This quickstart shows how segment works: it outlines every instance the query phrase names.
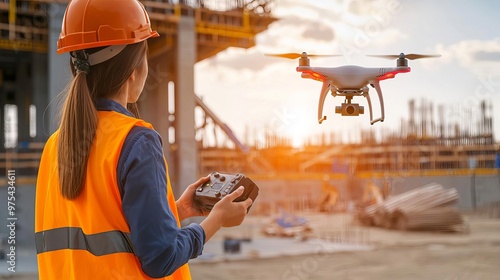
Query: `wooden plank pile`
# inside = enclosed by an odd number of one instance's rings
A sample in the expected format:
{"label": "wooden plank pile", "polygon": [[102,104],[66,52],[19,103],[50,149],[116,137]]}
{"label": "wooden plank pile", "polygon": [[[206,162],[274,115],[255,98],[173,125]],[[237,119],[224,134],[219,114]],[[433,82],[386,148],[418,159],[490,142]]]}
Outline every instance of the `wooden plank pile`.
{"label": "wooden plank pile", "polygon": [[449,231],[465,231],[463,215],[453,206],[457,203],[459,197],[456,189],[444,189],[441,185],[433,183],[398,195],[392,196],[383,202],[369,206],[361,210],[357,214],[358,220],[365,225],[375,226],[394,229],[405,230]]}

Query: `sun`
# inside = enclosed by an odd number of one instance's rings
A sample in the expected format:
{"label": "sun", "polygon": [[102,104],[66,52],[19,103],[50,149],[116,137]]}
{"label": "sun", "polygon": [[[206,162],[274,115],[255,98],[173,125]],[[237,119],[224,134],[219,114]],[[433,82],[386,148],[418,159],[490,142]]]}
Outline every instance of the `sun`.
{"label": "sun", "polygon": [[307,139],[305,135],[293,135],[291,141],[292,141],[291,143],[293,148],[298,148],[303,147]]}
{"label": "sun", "polygon": [[311,135],[311,124],[306,122],[303,118],[298,118],[293,122],[286,126],[283,133],[286,138],[290,139],[292,147],[297,148],[303,147],[306,142]]}
{"label": "sun", "polygon": [[291,140],[291,144],[293,148],[299,148],[304,146],[304,145],[307,141],[309,137],[308,132],[307,132],[304,130],[293,130],[289,136]]}

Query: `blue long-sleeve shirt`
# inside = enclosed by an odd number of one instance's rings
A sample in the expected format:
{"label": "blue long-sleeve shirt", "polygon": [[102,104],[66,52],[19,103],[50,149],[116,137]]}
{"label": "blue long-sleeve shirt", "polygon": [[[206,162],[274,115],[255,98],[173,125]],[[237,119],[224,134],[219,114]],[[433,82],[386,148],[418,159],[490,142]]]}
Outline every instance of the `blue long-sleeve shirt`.
{"label": "blue long-sleeve shirt", "polygon": [[[162,142],[159,134],[155,131],[145,127],[135,126],[128,135],[123,145],[117,168],[118,184],[122,198],[122,208],[131,231],[130,235],[134,250],[140,261],[144,272],[151,277],[163,277],[171,274],[178,268],[202,253],[205,237],[204,229],[199,224],[192,224],[181,229],[178,228],[176,220],[168,205],[167,196],[166,167],[163,158]],[[128,110],[115,101],[104,99],[98,99],[96,105],[98,110],[119,112],[128,116],[133,116]]]}

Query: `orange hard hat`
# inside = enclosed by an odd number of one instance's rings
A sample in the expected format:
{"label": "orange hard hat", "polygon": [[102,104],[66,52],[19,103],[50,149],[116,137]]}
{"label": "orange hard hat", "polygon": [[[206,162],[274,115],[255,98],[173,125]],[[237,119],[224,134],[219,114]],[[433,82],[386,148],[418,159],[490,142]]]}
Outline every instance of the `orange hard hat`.
{"label": "orange hard hat", "polygon": [[152,37],[157,37],[160,35],[151,29],[151,23],[148,15],[142,3],[137,0],[72,0],[68,5],[63,20],[61,33],[58,42],[58,46],[57,53],[62,53],[99,47],[118,45],[124,45],[137,43]]}

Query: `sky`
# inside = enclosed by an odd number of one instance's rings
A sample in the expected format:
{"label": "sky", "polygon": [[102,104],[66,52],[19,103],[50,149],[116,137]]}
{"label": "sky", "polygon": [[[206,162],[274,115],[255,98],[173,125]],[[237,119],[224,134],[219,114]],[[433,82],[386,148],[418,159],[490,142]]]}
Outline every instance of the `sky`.
{"label": "sky", "polygon": [[[300,146],[312,135],[335,133],[345,141],[359,141],[359,131],[373,131],[378,135],[399,129],[402,119],[408,120],[408,101],[413,98],[418,105],[424,102],[432,102],[435,107],[434,118],[438,120],[437,108],[441,105],[446,109],[444,115],[447,122],[470,123],[471,129],[477,129],[478,116],[467,114],[463,108],[473,108],[478,112],[480,100],[485,100],[493,104],[493,110],[486,113],[493,116],[494,133],[497,140],[500,133],[500,33],[498,13],[500,9],[500,1],[490,0],[443,0],[439,1],[425,0],[414,1],[406,0],[275,0],[272,14],[279,19],[266,30],[256,36],[256,46],[248,49],[230,48],[212,57],[197,63],[195,67],[195,91],[203,100],[234,132],[239,139],[260,142],[268,130],[289,138],[295,146]],[[345,65],[356,65],[368,67],[393,67],[397,62],[366,56],[376,54],[397,54],[402,53],[440,54],[441,58],[435,58],[409,61],[411,72],[398,74],[395,78],[382,81],[381,85],[385,103],[385,122],[370,125],[366,98],[356,96],[353,101],[365,107],[365,114],[358,117],[343,117],[333,112],[344,101],[343,97],[327,96],[324,109],[327,120],[318,125],[317,112],[321,83],[308,79],[302,79],[295,69],[299,61],[264,56],[268,53],[304,52],[319,54],[336,54],[342,56],[311,59],[311,66],[333,67]],[[380,113],[375,89],[370,89],[375,119]]]}

